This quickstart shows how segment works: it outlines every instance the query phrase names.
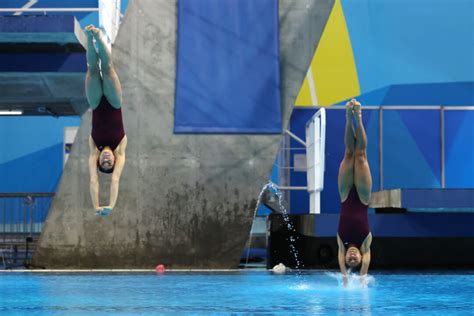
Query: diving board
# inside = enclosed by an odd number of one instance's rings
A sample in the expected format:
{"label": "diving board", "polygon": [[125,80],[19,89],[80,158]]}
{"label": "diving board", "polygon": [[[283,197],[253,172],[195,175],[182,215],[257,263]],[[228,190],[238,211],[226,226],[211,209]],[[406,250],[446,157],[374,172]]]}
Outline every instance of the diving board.
{"label": "diving board", "polygon": [[474,189],[392,189],[372,193],[371,200],[369,206],[376,209],[403,209],[409,212],[474,212]]}
{"label": "diving board", "polygon": [[80,24],[74,16],[51,16],[0,16],[0,45],[11,44],[36,44],[43,43],[58,44],[62,46],[71,45],[80,46],[80,50],[85,51],[86,44],[86,37],[81,28]]}

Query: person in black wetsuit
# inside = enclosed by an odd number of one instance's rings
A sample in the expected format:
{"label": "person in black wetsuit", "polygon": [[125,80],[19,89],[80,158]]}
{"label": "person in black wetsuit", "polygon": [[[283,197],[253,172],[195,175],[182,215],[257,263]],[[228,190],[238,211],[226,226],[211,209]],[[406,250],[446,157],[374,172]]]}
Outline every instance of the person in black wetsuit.
{"label": "person in black wetsuit", "polygon": [[[367,139],[361,116],[361,104],[353,98],[346,106],[345,149],[344,157],[340,166],[338,178],[338,185],[341,202],[341,209],[337,236],[337,240],[339,249],[338,254],[338,261],[341,272],[343,276],[343,284],[347,285],[347,272],[346,265],[352,268],[360,266],[361,284],[366,285],[365,277],[368,271],[371,257],[370,252],[370,247],[372,240],[368,222],[368,207],[371,191],[372,183],[372,179],[368,163],[366,150],[367,146]],[[354,117],[356,127],[355,132],[352,123]]]}
{"label": "person in black wetsuit", "polygon": [[[87,37],[87,71],[85,83],[87,100],[92,111],[92,130],[89,139],[90,154],[89,159],[90,185],[90,192],[93,205],[97,216],[107,216],[114,207],[118,196],[120,178],[125,162],[125,152],[127,144],[127,139],[124,129],[122,115],[122,91],[119,79],[112,62],[111,54],[104,41],[102,31],[90,24],[85,30]],[[97,168],[100,172],[112,174],[110,193],[110,203],[106,206],[99,206],[99,185]],[[97,45],[97,52],[94,44],[94,40]]]}

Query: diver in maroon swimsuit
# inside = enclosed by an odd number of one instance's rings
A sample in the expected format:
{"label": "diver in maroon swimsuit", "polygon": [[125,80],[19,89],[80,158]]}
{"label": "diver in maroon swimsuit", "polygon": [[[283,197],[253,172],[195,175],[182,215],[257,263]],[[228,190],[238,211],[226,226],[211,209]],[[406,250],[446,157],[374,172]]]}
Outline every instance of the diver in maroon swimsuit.
{"label": "diver in maroon swimsuit", "polygon": [[[337,238],[339,250],[338,255],[338,261],[341,272],[343,276],[343,284],[347,285],[347,270],[346,265],[352,268],[360,266],[361,284],[366,285],[365,277],[367,274],[370,263],[370,247],[372,240],[372,236],[369,229],[368,218],[368,206],[371,192],[372,180],[366,152],[367,144],[367,137],[363,126],[361,114],[361,104],[353,98],[346,106],[345,147],[345,154],[340,166],[338,178],[338,184],[341,201],[341,208]],[[355,132],[352,123],[354,117],[356,127]]]}
{"label": "diver in maroon swimsuit", "polygon": [[[89,140],[90,153],[89,160],[90,184],[90,192],[93,205],[97,216],[107,216],[114,207],[118,196],[120,178],[125,162],[125,153],[127,142],[123,124],[121,104],[122,104],[122,91],[119,79],[113,65],[110,52],[104,41],[101,31],[90,24],[86,29],[88,42],[87,47],[87,62],[88,68],[86,76],[86,94],[88,102],[92,110],[92,131]],[[112,174],[109,206],[99,206],[99,185],[97,168],[100,172]],[[94,40],[97,45],[97,52],[94,44]]]}

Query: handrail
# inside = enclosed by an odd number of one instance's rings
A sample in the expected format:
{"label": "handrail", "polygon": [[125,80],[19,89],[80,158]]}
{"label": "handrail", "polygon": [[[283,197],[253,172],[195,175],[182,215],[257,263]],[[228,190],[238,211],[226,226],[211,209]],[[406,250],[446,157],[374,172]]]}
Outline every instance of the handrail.
{"label": "handrail", "polygon": [[0,198],[9,198],[28,197],[53,197],[55,193],[53,192],[33,192],[29,193],[25,192],[19,192],[17,193],[0,193]]}
{"label": "handrail", "polygon": [[292,131],[286,130],[285,133],[287,134],[296,141],[302,145],[306,147],[306,142],[304,141],[296,135],[291,132]]}
{"label": "handrail", "polygon": [[306,186],[277,186],[279,185],[276,186],[278,190],[290,190],[288,191],[295,190],[307,190],[308,187]]}
{"label": "handrail", "polygon": [[12,234],[27,234],[31,236],[32,234],[41,232],[43,226],[55,194],[52,192],[25,192],[9,193],[0,192],[0,239],[3,241],[11,241],[9,236]]}
{"label": "handrail", "polygon": [[52,12],[98,12],[100,8],[0,8],[0,12]]}
{"label": "handrail", "polygon": [[[387,110],[442,110],[440,109],[449,110],[474,110],[474,106],[469,105],[463,106],[462,105],[456,106],[431,105],[422,106],[418,105],[364,105],[362,109],[372,110],[376,110],[380,109]],[[347,107],[343,105],[333,105],[331,106],[325,106],[324,108],[327,110],[343,110]],[[323,108],[319,106],[302,106],[300,107],[294,107],[297,109],[318,109]]]}

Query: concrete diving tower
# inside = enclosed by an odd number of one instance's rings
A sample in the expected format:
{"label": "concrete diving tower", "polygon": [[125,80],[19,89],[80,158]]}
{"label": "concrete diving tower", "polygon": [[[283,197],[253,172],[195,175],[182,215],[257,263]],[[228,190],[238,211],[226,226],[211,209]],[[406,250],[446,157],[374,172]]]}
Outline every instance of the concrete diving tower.
{"label": "concrete diving tower", "polygon": [[[161,0],[135,0],[130,2],[113,49],[114,61],[124,88],[123,103],[124,123],[128,138],[127,161],[122,177],[118,202],[109,218],[102,219],[95,216],[90,202],[87,163],[89,150],[87,142],[91,128],[91,114],[87,111],[82,117],[81,125],[35,253],[34,264],[48,268],[151,268],[160,262],[171,268],[237,268],[242,251],[248,238],[259,192],[268,179],[277,153],[282,135],[173,135],[176,68],[177,1]],[[286,128],[297,95],[334,2],[330,0],[279,0],[279,16],[282,122]]]}

